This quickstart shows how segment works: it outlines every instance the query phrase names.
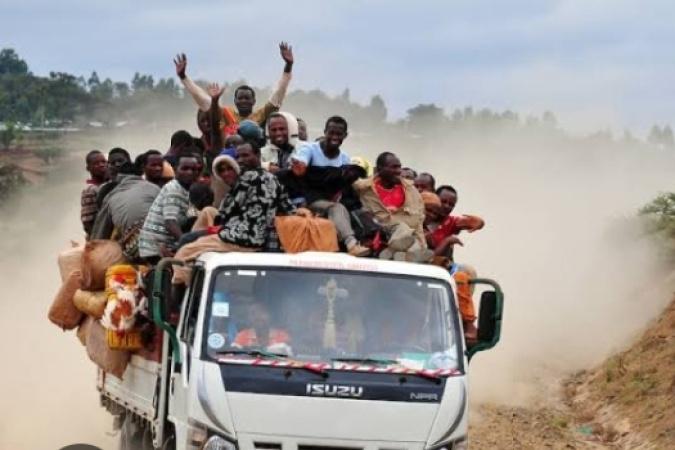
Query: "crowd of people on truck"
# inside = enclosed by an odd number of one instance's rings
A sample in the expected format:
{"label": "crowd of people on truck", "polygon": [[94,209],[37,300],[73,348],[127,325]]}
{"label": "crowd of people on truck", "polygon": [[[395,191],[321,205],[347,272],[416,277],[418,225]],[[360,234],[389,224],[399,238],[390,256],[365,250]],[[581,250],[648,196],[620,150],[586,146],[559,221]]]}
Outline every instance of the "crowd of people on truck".
{"label": "crowd of people on truck", "polygon": [[[291,47],[283,42],[279,47],[284,66],[280,81],[269,99],[257,109],[255,91],[249,86],[239,86],[234,93],[234,105],[221,106],[222,88],[214,83],[203,89],[187,76],[188,59],[183,53],[174,60],[177,75],[198,106],[197,124],[202,136],[195,137],[182,130],[172,134],[168,151],[149,150],[133,159],[123,148],[113,148],[106,155],[95,149],[86,155],[86,168],[90,175],[81,196],[81,221],[88,240],[113,239],[119,243],[128,261],[153,265],[168,255],[188,262],[206,251],[227,252],[282,251],[274,225],[275,217],[298,214],[324,217],[332,222],[341,249],[353,256],[438,264],[450,269],[458,283],[460,309],[467,338],[475,338],[475,314],[468,280],[476,275],[471,267],[453,262],[453,246],[462,244],[458,236],[461,231],[475,232],[485,225],[478,216],[452,214],[458,199],[458,192],[450,185],[437,186],[432,174],[404,167],[396,153],[384,152],[376,158],[374,166],[364,158],[347,154],[342,148],[350,127],[344,118],[336,115],[325,120],[323,135],[310,142],[305,121],[281,109],[291,79],[294,59]],[[187,283],[191,274],[185,267],[175,269],[174,284]]]}

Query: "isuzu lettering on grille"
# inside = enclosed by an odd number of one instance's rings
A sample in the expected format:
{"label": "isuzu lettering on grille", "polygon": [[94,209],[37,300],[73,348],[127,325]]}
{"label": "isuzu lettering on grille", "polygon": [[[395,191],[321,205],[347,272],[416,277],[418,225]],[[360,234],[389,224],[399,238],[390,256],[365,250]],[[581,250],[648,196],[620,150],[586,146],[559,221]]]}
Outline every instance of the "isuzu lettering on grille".
{"label": "isuzu lettering on grille", "polygon": [[363,387],[357,386],[338,385],[317,383],[308,383],[306,386],[306,394],[312,396],[334,397],[351,398],[361,398],[363,395]]}

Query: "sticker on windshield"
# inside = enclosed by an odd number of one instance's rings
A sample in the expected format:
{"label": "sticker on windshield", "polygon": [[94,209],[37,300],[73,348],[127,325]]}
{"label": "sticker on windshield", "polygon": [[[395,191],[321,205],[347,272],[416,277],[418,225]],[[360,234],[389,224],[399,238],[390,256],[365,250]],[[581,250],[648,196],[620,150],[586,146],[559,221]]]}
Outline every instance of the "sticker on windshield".
{"label": "sticker on windshield", "polygon": [[229,317],[229,302],[214,302],[213,304],[213,308],[212,315],[215,317]]}
{"label": "sticker on windshield", "polygon": [[215,349],[219,349],[225,346],[225,339],[221,334],[217,333],[214,333],[209,335],[207,342],[209,347]]}
{"label": "sticker on windshield", "polygon": [[257,271],[253,270],[238,270],[237,275],[241,276],[245,276],[256,277],[257,275]]}

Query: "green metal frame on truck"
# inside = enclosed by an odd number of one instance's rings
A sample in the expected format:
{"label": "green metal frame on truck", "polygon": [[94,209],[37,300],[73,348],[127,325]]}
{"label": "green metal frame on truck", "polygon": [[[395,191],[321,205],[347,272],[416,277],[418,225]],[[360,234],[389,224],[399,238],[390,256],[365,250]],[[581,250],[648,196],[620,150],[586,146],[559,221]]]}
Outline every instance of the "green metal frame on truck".
{"label": "green metal frame on truck", "polygon": [[164,271],[169,269],[171,265],[184,265],[184,262],[173,258],[163,258],[157,265],[154,273],[153,286],[151,297],[151,303],[150,307],[153,321],[163,330],[169,335],[173,351],[173,356],[174,360],[177,364],[181,364],[181,357],[179,349],[177,334],[173,326],[165,320],[163,312],[163,306],[165,303],[165,296],[163,279]]}

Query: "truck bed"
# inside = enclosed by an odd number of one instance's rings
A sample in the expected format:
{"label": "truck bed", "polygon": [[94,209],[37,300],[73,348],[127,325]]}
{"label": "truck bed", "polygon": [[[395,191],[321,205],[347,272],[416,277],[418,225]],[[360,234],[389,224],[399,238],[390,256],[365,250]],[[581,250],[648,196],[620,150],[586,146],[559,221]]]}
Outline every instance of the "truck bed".
{"label": "truck bed", "polygon": [[152,421],[156,416],[156,402],[158,383],[161,373],[161,367],[160,363],[133,354],[122,379],[116,377],[99,369],[98,374],[98,388],[102,396],[109,399],[128,410],[148,420]]}

